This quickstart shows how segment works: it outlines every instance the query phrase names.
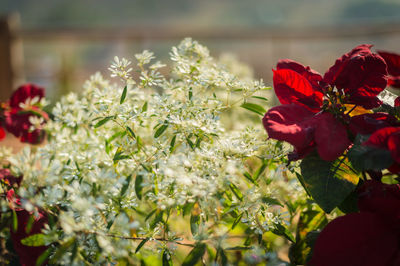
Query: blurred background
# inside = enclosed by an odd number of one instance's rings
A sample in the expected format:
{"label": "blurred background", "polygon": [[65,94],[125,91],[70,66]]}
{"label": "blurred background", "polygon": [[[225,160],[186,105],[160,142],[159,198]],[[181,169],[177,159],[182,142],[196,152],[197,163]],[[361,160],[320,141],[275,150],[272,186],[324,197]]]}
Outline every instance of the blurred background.
{"label": "blurred background", "polygon": [[185,37],[192,37],[209,48],[213,56],[217,57],[222,53],[232,53],[237,55],[238,59],[250,65],[254,70],[254,76],[265,80],[266,84],[271,84],[272,70],[279,58],[292,58],[322,73],[341,55],[361,43],[372,43],[378,49],[400,52],[400,1],[396,0],[247,0],[125,0],[1,0],[0,8],[0,100],[6,100],[10,95],[12,90],[24,82],[33,82],[45,87],[50,99],[55,100],[62,94],[71,90],[79,91],[84,80],[96,71],[100,71],[106,76],[110,75],[107,69],[114,55],[123,56],[132,59],[134,54],[146,49],[153,51],[158,58],[167,63],[171,46],[176,45]]}

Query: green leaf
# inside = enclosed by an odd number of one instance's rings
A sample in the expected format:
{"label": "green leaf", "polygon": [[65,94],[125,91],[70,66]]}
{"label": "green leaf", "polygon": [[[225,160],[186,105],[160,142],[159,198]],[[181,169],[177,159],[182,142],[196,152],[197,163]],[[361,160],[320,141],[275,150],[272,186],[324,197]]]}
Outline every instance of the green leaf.
{"label": "green leaf", "polygon": [[236,218],[233,223],[231,229],[233,230],[241,220],[241,218],[242,218],[244,213],[242,213],[237,217]]}
{"label": "green leaf", "polygon": [[171,256],[166,250],[164,250],[162,256],[162,266],[171,266],[173,265],[172,261]]}
{"label": "green leaf", "polygon": [[144,112],[146,112],[148,109],[148,102],[146,101],[142,107],[141,111]]}
{"label": "green leaf", "polygon": [[169,152],[170,150],[171,154],[175,149],[175,144],[177,135],[174,135],[174,136],[171,141],[170,144]]}
{"label": "green leaf", "polygon": [[143,176],[141,175],[137,175],[135,181],[135,191],[136,195],[139,199],[140,200],[142,199],[142,195],[143,185],[142,187],[143,180]]}
{"label": "green leaf", "polygon": [[18,228],[18,220],[17,215],[15,210],[13,208],[12,213],[12,230],[13,232],[17,232]]}
{"label": "green leaf", "polygon": [[120,100],[120,104],[122,104],[125,100],[127,93],[127,86],[125,86],[122,93]]}
{"label": "green leaf", "polygon": [[290,262],[294,265],[307,265],[307,257],[308,257],[312,247],[308,243],[308,237],[309,233],[323,228],[328,222],[326,215],[323,211],[312,210],[308,210],[301,213],[300,215],[296,233],[296,242],[291,246],[289,250],[289,254]]}
{"label": "green leaf", "polygon": [[389,150],[379,148],[371,146],[358,145],[354,145],[348,152],[348,157],[353,166],[356,170],[363,171],[371,170],[376,171],[380,171],[387,168],[391,166],[393,162],[391,154]]}
{"label": "green leaf", "polygon": [[120,160],[121,160],[129,158],[129,156],[128,155],[124,155],[123,152],[117,150],[117,151],[114,156],[113,159],[114,163]]}
{"label": "green leaf", "polygon": [[359,181],[359,177],[349,165],[349,163],[344,157],[331,162],[322,160],[317,154],[312,154],[303,159],[300,165],[305,188],[308,190],[316,202],[325,212],[329,213],[343,201],[355,188]]}
{"label": "green leaf", "polygon": [[261,106],[257,104],[251,103],[243,103],[241,106],[241,107],[258,114],[262,116],[266,113],[266,110]]}
{"label": "green leaf", "polygon": [[261,165],[256,171],[253,175],[252,179],[255,180],[257,180],[259,177],[264,171],[268,165],[268,162],[267,161],[263,161]]}
{"label": "green leaf", "polygon": [[49,262],[51,264],[56,264],[59,260],[69,249],[75,242],[76,240],[74,236],[73,238],[71,238],[62,244],[58,247],[56,252]]}
{"label": "green leaf", "polygon": [[233,247],[229,247],[224,249],[230,251],[243,250],[250,250],[254,248],[255,247],[241,246],[235,246]]}
{"label": "green leaf", "polygon": [[259,96],[252,96],[252,98],[259,99],[267,102],[269,100],[267,98]]}
{"label": "green leaf", "polygon": [[196,245],[187,256],[184,261],[183,260],[182,266],[192,266],[196,264],[201,259],[204,254],[206,250],[206,244],[202,243],[197,243]]}
{"label": "green leaf", "polygon": [[53,247],[49,247],[51,248],[46,249],[38,258],[36,261],[36,266],[40,266],[44,264],[50,255],[54,252],[54,248]]}
{"label": "green leaf", "polygon": [[112,119],[114,116],[109,116],[107,117],[106,117],[99,121],[94,125],[94,128],[97,128],[103,125]]}
{"label": "green leaf", "polygon": [[192,88],[191,86],[189,89],[188,97],[190,101],[191,100],[192,100],[193,93]]}
{"label": "green leaf", "polygon": [[239,189],[238,190],[237,186],[232,183],[229,186],[229,187],[236,197],[241,201],[243,201],[243,196]]}
{"label": "green leaf", "polygon": [[269,205],[277,205],[283,207],[285,206],[278,200],[274,198],[268,197],[267,198],[266,196],[262,198],[262,202]]}
{"label": "green leaf", "polygon": [[38,234],[34,234],[27,237],[21,240],[21,243],[24,245],[33,247],[44,246],[46,243],[47,238],[46,235],[39,233]]}
{"label": "green leaf", "polygon": [[120,194],[121,197],[124,196],[129,187],[132,177],[132,175],[131,175],[127,176],[127,177],[124,184],[123,185],[121,189]]}
{"label": "green leaf", "polygon": [[145,244],[150,238],[146,238],[142,240],[137,247],[135,251],[135,253],[139,252],[139,251]]}
{"label": "green leaf", "polygon": [[218,248],[217,252],[217,256],[220,255],[221,259],[220,258],[221,264],[223,266],[228,265],[228,259],[223,249],[222,248]]}
{"label": "green leaf", "polygon": [[289,230],[287,228],[280,224],[276,224],[275,226],[276,227],[271,230],[272,232],[273,233],[277,235],[283,236],[287,239],[292,242],[295,242],[295,240],[293,236]]}
{"label": "green leaf", "polygon": [[136,139],[136,136],[132,129],[128,126],[126,128],[129,133],[132,137]]}
{"label": "green leaf", "polygon": [[200,221],[200,215],[197,215],[192,213],[190,219],[190,227],[192,235],[194,236],[198,234]]}
{"label": "green leaf", "polygon": [[161,125],[156,131],[154,135],[154,138],[157,138],[163,134],[164,132],[168,127],[168,123],[165,123]]}

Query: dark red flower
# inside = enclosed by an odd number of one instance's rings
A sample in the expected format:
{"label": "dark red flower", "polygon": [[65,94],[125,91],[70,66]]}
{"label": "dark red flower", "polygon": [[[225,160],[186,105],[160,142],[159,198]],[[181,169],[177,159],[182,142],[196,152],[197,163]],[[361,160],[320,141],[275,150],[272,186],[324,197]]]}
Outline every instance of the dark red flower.
{"label": "dark red flower", "polygon": [[377,265],[388,266],[400,265],[400,189],[399,185],[388,185],[373,180],[365,182],[359,191],[359,198],[358,202],[360,213],[353,213],[337,218],[328,224],[320,234],[315,244],[310,265],[315,266],[334,266],[339,265],[348,266],[373,266]]}
{"label": "dark red flower", "polygon": [[351,117],[350,120],[349,128],[355,137],[357,134],[368,135],[373,133],[378,130],[382,128],[388,127],[395,126],[399,124],[398,120],[394,117],[386,113],[379,112],[377,113],[368,113]]}
{"label": "dark red flower", "polygon": [[[27,246],[21,243],[21,240],[32,235],[40,233],[44,227],[45,224],[48,223],[47,214],[42,210],[38,208],[36,214],[33,212],[29,212],[22,208],[21,203],[21,199],[15,192],[14,188],[6,190],[6,197],[12,210],[17,214],[17,230],[15,231],[12,224],[10,227],[11,237],[14,249],[18,256],[21,265],[27,265],[25,266],[36,265],[37,258],[48,248],[45,246],[39,246],[35,247],[31,246]],[[18,187],[23,177],[18,178],[12,175],[8,169],[0,169],[0,180],[10,187],[14,186]],[[29,221],[31,216],[33,216],[33,222],[29,230],[28,226]]]}
{"label": "dark red flower", "polygon": [[10,187],[15,187],[13,186],[19,187],[20,184],[22,180],[22,176],[20,177],[16,177],[12,175],[9,169],[0,169],[0,182]]}
{"label": "dark red flower", "polygon": [[6,135],[4,128],[0,126],[0,141],[4,139]]}
{"label": "dark red flower", "polygon": [[38,100],[41,100],[44,96],[45,93],[43,88],[40,87],[36,85],[28,83],[18,88],[11,96],[9,102],[9,104],[11,108],[17,108],[21,109],[20,105],[21,103],[25,103],[27,99],[32,99],[38,96]]}
{"label": "dark red flower", "polygon": [[396,98],[394,102],[394,106],[396,107],[399,107],[400,105],[400,96],[396,97]]}
{"label": "dark red flower", "polygon": [[29,236],[40,233],[44,227],[44,225],[48,223],[47,217],[45,212],[39,211],[37,216],[34,216],[34,220],[31,229],[27,228],[30,218],[34,214],[29,212],[25,210],[16,211],[18,223],[17,231],[14,232],[11,227],[11,237],[13,244],[14,249],[18,255],[21,265],[27,265],[25,266],[36,265],[37,260],[42,253],[47,249],[47,246],[36,246],[38,247],[31,246],[27,246],[21,243],[21,240]]}
{"label": "dark red flower", "polygon": [[380,106],[382,103],[376,96],[385,89],[387,82],[386,78],[387,72],[387,67],[385,62],[382,57],[377,54],[372,53],[370,49],[372,45],[363,44],[356,47],[348,53],[344,54],[341,58],[337,59],[335,63],[324,75],[323,81],[331,86],[334,86],[349,97],[349,103],[355,104],[363,107],[367,109],[371,109]]}
{"label": "dark red flower", "polygon": [[350,144],[347,134],[345,126],[334,118],[332,114],[328,113],[323,113],[315,114],[310,110],[300,105],[292,104],[285,104],[270,109],[265,115],[263,119],[263,124],[269,136],[275,139],[288,142],[294,146],[295,155],[292,159],[299,159],[305,156],[316,147],[321,158],[329,161],[334,160],[342,154]]}
{"label": "dark red flower", "polygon": [[398,54],[393,53],[384,51],[380,51],[378,50],[377,52],[385,61],[387,65],[388,75],[389,73],[388,80],[388,85],[393,87],[396,88],[400,88],[400,55]]}
{"label": "dark red flower", "polygon": [[400,127],[385,127],[373,133],[367,141],[362,144],[367,145],[378,147],[389,150],[395,163],[400,163]]}
{"label": "dark red flower", "polygon": [[[25,142],[33,144],[38,144],[44,141],[45,135],[45,131],[41,129],[35,129],[31,131],[30,129],[32,125],[28,118],[38,116],[39,110],[33,113],[31,112],[23,111],[15,109],[11,109],[11,111],[4,112],[6,128],[8,132],[12,133],[15,137],[20,138],[21,142]],[[41,116],[47,120],[47,113],[42,112]]]}
{"label": "dark red flower", "polygon": [[44,96],[44,89],[32,84],[26,84],[26,85],[19,87],[12,95],[3,113],[5,128],[16,137],[20,138],[21,142],[25,142],[33,144],[41,143],[44,139],[45,135],[45,131],[39,128],[31,130],[32,123],[30,121],[30,117],[40,117],[44,119],[43,125],[48,118],[48,114],[33,105],[21,106],[22,103],[26,103],[28,99],[32,99],[37,98],[39,102]]}

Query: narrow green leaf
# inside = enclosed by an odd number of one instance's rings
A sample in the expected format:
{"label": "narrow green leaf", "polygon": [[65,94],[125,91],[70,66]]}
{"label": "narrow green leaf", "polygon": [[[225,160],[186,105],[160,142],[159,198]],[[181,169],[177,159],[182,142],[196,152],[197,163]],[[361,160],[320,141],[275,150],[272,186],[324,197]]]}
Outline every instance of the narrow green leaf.
{"label": "narrow green leaf", "polygon": [[51,264],[56,264],[59,260],[69,249],[75,242],[76,240],[74,236],[73,238],[71,238],[62,244],[58,247],[56,252],[49,262]]}
{"label": "narrow green leaf", "polygon": [[228,259],[223,249],[222,248],[218,248],[217,252],[217,256],[220,255],[221,259],[220,258],[221,264],[223,266],[229,265],[228,264]]}
{"label": "narrow green leaf", "polygon": [[139,252],[139,251],[145,244],[149,239],[150,238],[146,238],[142,240],[137,247],[135,251],[135,253]]}
{"label": "narrow green leaf", "polygon": [[182,266],[191,266],[195,265],[198,261],[200,261],[206,250],[206,244],[202,243],[197,243],[196,245],[187,256],[184,261],[183,260]]}
{"label": "narrow green leaf", "polygon": [[307,237],[309,233],[318,230],[322,229],[328,222],[326,215],[323,211],[313,210],[308,210],[300,213],[299,221],[297,227],[296,238],[296,242],[291,246],[289,250],[289,254],[290,262],[294,265],[307,265],[307,258],[309,255],[311,250],[311,246],[307,242]]}
{"label": "narrow green leaf", "polygon": [[132,129],[128,126],[126,128],[129,133],[132,137],[136,139],[136,136]]}
{"label": "narrow green leaf", "polygon": [[124,184],[123,185],[121,189],[120,194],[121,197],[124,196],[129,187],[132,177],[132,175],[131,175],[127,176],[127,177]]}
{"label": "narrow green leaf", "polygon": [[243,216],[243,213],[241,213],[235,220],[232,225],[231,229],[233,230],[241,220]]}
{"label": "narrow green leaf", "polygon": [[142,199],[142,195],[143,185],[142,187],[143,180],[143,176],[141,175],[137,175],[135,181],[135,191],[136,195],[140,201]]}
{"label": "narrow green leaf", "polygon": [[26,234],[30,234],[33,224],[35,220],[35,219],[34,215],[30,215],[26,226],[25,229]]}
{"label": "narrow green leaf", "polygon": [[147,221],[157,210],[158,209],[154,209],[146,216],[145,221]]}
{"label": "narrow green leaf", "polygon": [[52,247],[50,247],[44,251],[38,258],[36,261],[36,266],[40,266],[44,264],[52,253],[54,252],[54,248]]}
{"label": "narrow green leaf", "polygon": [[229,247],[224,249],[230,251],[243,250],[249,250],[253,249],[253,247],[241,246],[237,246],[233,247]]}
{"label": "narrow green leaf", "polygon": [[142,107],[141,111],[144,112],[146,112],[148,109],[148,102],[146,101]]}
{"label": "narrow green leaf", "polygon": [[190,227],[192,235],[194,236],[198,234],[200,221],[200,215],[194,215],[193,212],[190,218]]}
{"label": "narrow green leaf", "polygon": [[171,256],[166,250],[164,250],[162,256],[162,266],[171,266],[173,265],[172,261]]}
{"label": "narrow green leaf", "polygon": [[160,126],[156,131],[154,135],[154,138],[157,138],[162,135],[167,128],[168,128],[168,124],[164,124]]}
{"label": "narrow green leaf", "polygon": [[259,96],[252,96],[252,98],[259,99],[267,102],[269,100],[267,98]]}
{"label": "narrow green leaf", "polygon": [[124,155],[123,152],[119,151],[117,151],[114,156],[113,159],[114,163],[120,160],[126,159],[130,157],[128,155]]}
{"label": "narrow green leaf", "polygon": [[358,174],[354,172],[350,166],[348,161],[343,157],[331,162],[322,160],[317,154],[312,154],[303,159],[300,165],[301,171],[305,186],[309,191],[316,202],[325,212],[329,213],[336,207],[343,202],[344,199],[355,189],[358,182],[359,182],[359,178]]}
{"label": "narrow green leaf", "polygon": [[125,100],[127,93],[127,86],[125,86],[122,93],[120,100],[120,104],[122,104]]}
{"label": "narrow green leaf", "polygon": [[241,107],[258,114],[262,116],[266,113],[266,110],[261,106],[257,104],[251,103],[243,103],[241,106]]}
{"label": "narrow green leaf", "polygon": [[17,215],[15,210],[13,208],[12,212],[13,216],[12,214],[13,221],[12,219],[12,228],[13,232],[17,232],[18,228],[18,220]]}
{"label": "narrow green leaf", "polygon": [[241,201],[243,201],[243,197],[242,194],[238,188],[232,183],[231,183],[229,187],[236,197]]}
{"label": "narrow green leaf", "polygon": [[156,215],[150,226],[152,230],[153,229],[154,229],[158,223],[163,221],[163,214],[164,212],[160,210],[157,210],[156,213]]}
{"label": "narrow green leaf", "polygon": [[248,179],[248,180],[254,184],[256,184],[256,183],[253,179],[251,175],[246,171],[242,174]]}
{"label": "narrow green leaf", "polygon": [[44,246],[46,243],[46,237],[44,234],[38,233],[39,234],[34,234],[22,239],[21,242],[24,245],[33,247]]}
{"label": "narrow green leaf", "polygon": [[284,207],[284,205],[276,199],[275,198],[267,197],[263,197],[262,200],[263,203],[271,205],[278,205],[282,207]]}
{"label": "narrow green leaf", "polygon": [[97,128],[103,125],[109,121],[113,118],[113,116],[110,116],[106,117],[99,121],[94,125],[94,128]]}
{"label": "narrow green leaf", "polygon": [[270,231],[273,231],[271,232],[277,235],[283,236],[287,239],[292,242],[295,242],[295,240],[293,236],[287,228],[280,224],[276,224],[274,229]]}
{"label": "narrow green leaf", "polygon": [[171,153],[175,150],[175,146],[176,138],[177,134],[176,136],[175,134],[170,143],[170,147],[169,150]]}
{"label": "narrow green leaf", "polygon": [[253,175],[252,179],[255,180],[257,180],[259,177],[264,171],[268,165],[267,161],[263,161],[261,165],[256,171]]}
{"label": "narrow green leaf", "polygon": [[189,89],[188,97],[190,101],[191,100],[192,100],[193,93],[192,88],[191,86]]}

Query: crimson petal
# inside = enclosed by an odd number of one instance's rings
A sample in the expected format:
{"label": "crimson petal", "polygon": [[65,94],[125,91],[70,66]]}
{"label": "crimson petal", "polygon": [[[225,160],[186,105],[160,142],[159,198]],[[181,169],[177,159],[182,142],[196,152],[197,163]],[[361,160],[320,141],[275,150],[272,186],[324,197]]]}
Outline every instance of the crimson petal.
{"label": "crimson petal", "polygon": [[326,226],[320,234],[314,247],[313,254],[310,265],[317,266],[365,266],[390,265],[399,250],[399,235],[381,219],[379,215],[368,212],[363,212],[359,213],[352,213],[335,219]]}
{"label": "crimson petal", "polygon": [[315,140],[317,147],[318,153],[323,160],[330,161],[337,159],[348,148],[351,143],[348,138],[347,133],[346,127],[340,122],[330,113],[322,113],[315,117],[316,126],[315,135]]}
{"label": "crimson petal", "polygon": [[12,95],[10,98],[9,103],[10,107],[15,108],[20,108],[19,104],[24,102],[29,98],[34,99],[32,98],[39,97],[39,99],[43,99],[45,93],[43,88],[40,87],[33,84],[25,84],[17,89]]}
{"label": "crimson petal", "polygon": [[395,126],[398,122],[396,118],[386,113],[379,112],[377,113],[368,113],[351,117],[350,122],[349,128],[352,133],[356,136],[358,134],[368,135],[373,133],[379,129],[387,127]]}
{"label": "crimson petal", "polygon": [[343,90],[345,94],[349,96],[349,103],[353,103],[362,106],[367,109],[371,109],[377,107],[383,103],[375,97],[386,87],[387,83],[386,74],[387,76],[387,67],[385,61],[377,54],[375,54],[370,51],[371,45],[364,44],[356,47],[351,51],[340,58],[336,60],[335,64],[324,74],[324,81],[332,86],[336,86],[338,89]]}
{"label": "crimson petal", "polygon": [[305,77],[311,84],[314,88],[316,90],[320,90],[319,82],[322,81],[322,76],[316,71],[312,69],[308,66],[306,67],[303,65],[295,61],[288,59],[282,59],[284,60],[279,60],[277,64],[277,70],[284,69],[289,69],[294,71]]}
{"label": "crimson petal", "polygon": [[265,115],[263,119],[263,124],[270,138],[288,142],[294,146],[297,153],[304,155],[304,151],[308,149],[312,145],[314,133],[314,122],[313,124],[314,113],[302,106],[293,104],[287,104],[271,108]]}
{"label": "crimson petal", "polygon": [[389,77],[388,78],[388,85],[389,85],[396,88],[400,88],[400,55],[398,54],[388,52],[384,51],[379,51],[378,49],[377,53],[385,60],[386,64],[387,64]]}
{"label": "crimson petal", "polygon": [[294,71],[289,69],[277,69],[279,70],[274,70],[273,81],[275,93],[279,100],[281,104],[289,104],[294,103],[299,104],[308,108],[314,111],[314,112],[318,112],[322,103],[323,94],[319,91],[314,88],[311,84],[305,77]]}

